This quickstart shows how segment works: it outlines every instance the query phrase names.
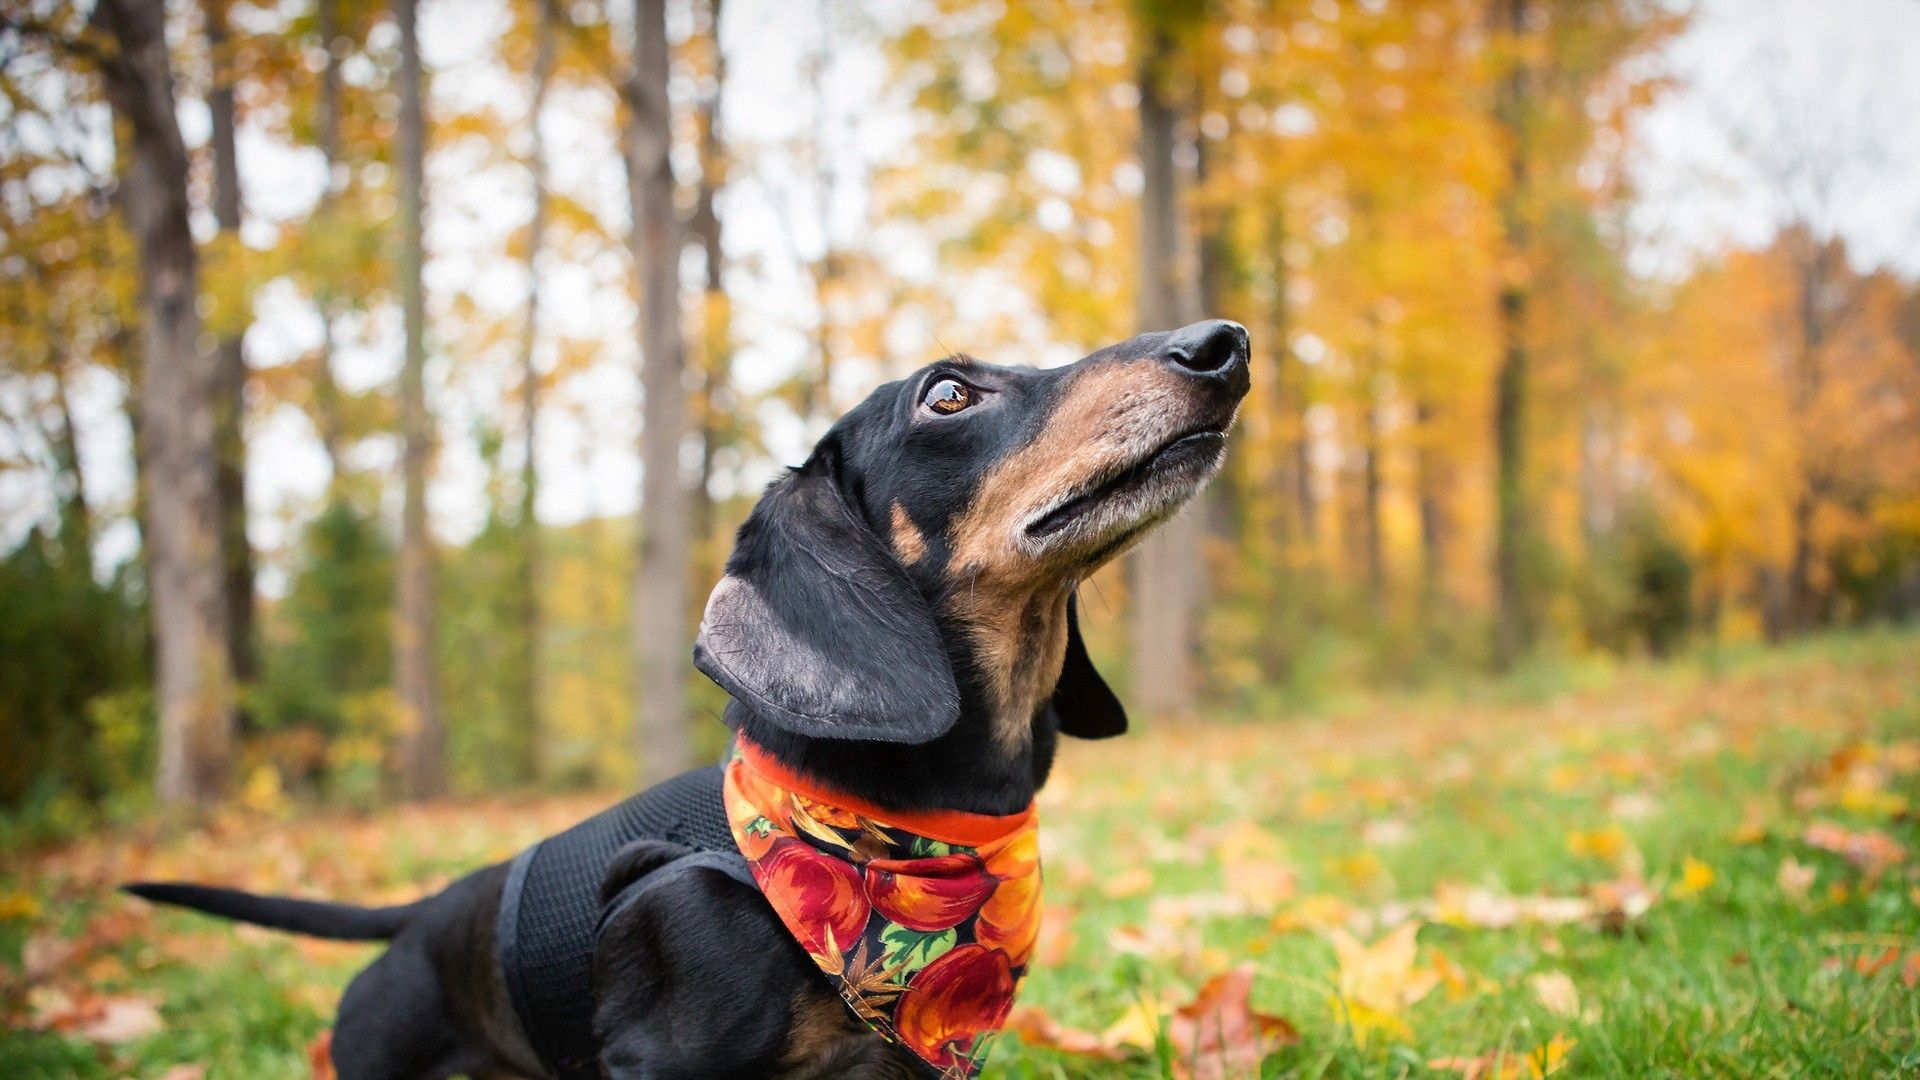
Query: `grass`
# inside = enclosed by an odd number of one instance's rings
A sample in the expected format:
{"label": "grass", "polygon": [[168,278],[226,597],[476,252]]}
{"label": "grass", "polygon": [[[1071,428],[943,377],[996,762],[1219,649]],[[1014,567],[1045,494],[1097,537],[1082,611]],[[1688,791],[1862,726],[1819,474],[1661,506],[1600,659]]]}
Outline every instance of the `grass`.
{"label": "grass", "polygon": [[[1042,801],[1049,924],[1021,1001],[1068,1027],[1101,1034],[1130,1011],[1147,1019],[1145,1047],[1116,1061],[1003,1039],[989,1075],[1057,1078],[1186,1076],[1172,1039],[1151,1039],[1152,1022],[1218,972],[1251,964],[1254,1008],[1289,1020],[1301,1036],[1259,1063],[1261,1077],[1462,1076],[1536,1076],[1551,1055],[1556,1076],[1863,1076],[1920,1071],[1920,826],[1920,635],[1872,634],[1720,656],[1711,665],[1629,666],[1555,694],[1489,692],[1350,703],[1315,721],[1229,721],[1068,748]],[[459,802],[364,817],[258,803],[182,836],[122,831],[0,862],[0,957],[11,963],[0,1076],[57,1077],[229,1078],[301,1077],[339,987],[370,955],[369,948],[304,941],[139,906],[108,892],[130,876],[188,876],[280,890],[382,900],[410,896],[591,812],[601,798]],[[159,1029],[126,1042],[89,1040],[66,1015],[132,994],[158,1004]],[[1377,943],[1408,922],[1419,928],[1414,956],[1337,954],[1335,939]],[[1555,919],[1507,921],[1511,900],[1559,904]]]}

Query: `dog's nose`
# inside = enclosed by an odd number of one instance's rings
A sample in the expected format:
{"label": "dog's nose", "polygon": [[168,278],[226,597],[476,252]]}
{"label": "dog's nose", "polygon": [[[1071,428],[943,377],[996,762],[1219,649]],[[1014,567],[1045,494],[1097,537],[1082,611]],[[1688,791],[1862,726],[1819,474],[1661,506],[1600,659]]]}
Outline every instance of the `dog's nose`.
{"label": "dog's nose", "polygon": [[1233,379],[1237,376],[1243,379],[1249,356],[1249,340],[1247,331],[1238,323],[1223,319],[1214,319],[1193,324],[1171,332],[1163,348],[1163,357],[1180,368],[1195,375]]}

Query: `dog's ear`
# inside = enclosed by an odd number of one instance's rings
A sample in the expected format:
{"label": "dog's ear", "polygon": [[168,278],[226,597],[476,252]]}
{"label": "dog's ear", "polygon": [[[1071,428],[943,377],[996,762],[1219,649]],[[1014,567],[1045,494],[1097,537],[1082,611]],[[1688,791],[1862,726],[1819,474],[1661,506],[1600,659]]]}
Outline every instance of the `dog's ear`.
{"label": "dog's ear", "polygon": [[820,455],[770,487],[740,531],[726,573],[710,595],[694,650],[695,666],[769,723],[802,736],[920,744],[946,733],[959,718],[960,702],[950,660],[931,609],[886,545],[848,505],[831,475],[831,461]]}
{"label": "dog's ear", "polygon": [[1124,734],[1128,728],[1128,720],[1123,705],[1094,666],[1086,649],[1078,624],[1076,595],[1069,598],[1067,614],[1067,642],[1063,667],[1051,700],[1062,733],[1084,739],[1104,739]]}

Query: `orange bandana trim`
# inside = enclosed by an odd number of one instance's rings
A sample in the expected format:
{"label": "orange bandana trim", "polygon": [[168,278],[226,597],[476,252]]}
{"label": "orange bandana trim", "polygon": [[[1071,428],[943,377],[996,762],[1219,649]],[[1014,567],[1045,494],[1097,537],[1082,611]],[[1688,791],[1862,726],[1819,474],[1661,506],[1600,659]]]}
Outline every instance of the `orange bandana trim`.
{"label": "orange bandana trim", "polygon": [[1007,1019],[1037,938],[1041,906],[1037,816],[1032,808],[1004,817],[951,811],[895,812],[831,791],[779,764],[742,737],[725,771],[723,794],[731,831],[759,886],[787,928],[828,977],[856,1015],[886,1039],[903,1045],[947,1078],[970,1078],[978,1074],[992,1038]]}

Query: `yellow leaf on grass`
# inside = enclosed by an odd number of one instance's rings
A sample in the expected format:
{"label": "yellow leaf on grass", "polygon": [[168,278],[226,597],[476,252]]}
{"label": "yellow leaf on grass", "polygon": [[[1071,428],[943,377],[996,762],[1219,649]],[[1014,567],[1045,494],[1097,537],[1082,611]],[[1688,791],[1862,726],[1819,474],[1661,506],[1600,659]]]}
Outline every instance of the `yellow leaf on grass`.
{"label": "yellow leaf on grass", "polygon": [[1617,862],[1632,844],[1622,828],[1616,824],[1610,824],[1599,829],[1570,832],[1567,837],[1567,847],[1572,854],[1598,858],[1608,862]]}
{"label": "yellow leaf on grass", "polygon": [[1104,1045],[1115,1047],[1133,1047],[1151,1052],[1155,1047],[1165,1019],[1171,1008],[1166,999],[1148,996],[1139,998],[1112,1024],[1101,1033],[1100,1040]]}
{"label": "yellow leaf on grass", "polygon": [[1276,933],[1326,930],[1344,923],[1353,915],[1352,907],[1338,897],[1322,894],[1314,894],[1300,898],[1287,909],[1276,915],[1271,925]]}
{"label": "yellow leaf on grass", "polygon": [[41,906],[36,897],[26,892],[17,890],[0,895],[0,920],[29,920],[34,918],[41,912]]}
{"label": "yellow leaf on grass", "polygon": [[1350,1028],[1355,1044],[1366,1047],[1375,1035],[1381,1035],[1392,1041],[1405,1042],[1413,1040],[1413,1031],[1401,1016],[1352,1000],[1336,999],[1335,1008]]}
{"label": "yellow leaf on grass", "polygon": [[1472,994],[1487,991],[1492,985],[1489,980],[1471,971],[1439,949],[1432,949],[1429,954],[1432,967],[1440,985],[1444,987],[1449,1001],[1458,1001]]}
{"label": "yellow leaf on grass", "polygon": [[1342,856],[1328,860],[1329,869],[1356,889],[1366,889],[1381,881],[1386,875],[1386,868],[1376,853],[1370,850],[1363,850],[1355,854]]}
{"label": "yellow leaf on grass", "polygon": [[1717,877],[1711,866],[1696,858],[1689,856],[1684,861],[1681,878],[1672,890],[1674,897],[1685,898],[1697,896],[1711,886]]}
{"label": "yellow leaf on grass", "polygon": [[1459,1056],[1436,1058],[1427,1062],[1430,1069],[1460,1073],[1464,1080],[1542,1080],[1561,1069],[1577,1041],[1564,1035],[1557,1034],[1547,1043],[1528,1052],[1491,1051],[1472,1057]]}
{"label": "yellow leaf on grass", "polygon": [[1335,948],[1338,966],[1337,991],[1334,1000],[1335,1009],[1351,1027],[1356,1042],[1364,1046],[1374,1033],[1404,1040],[1412,1035],[1401,1014],[1433,989],[1441,979],[1433,970],[1416,967],[1418,923],[1409,921],[1370,945],[1362,943],[1338,927],[1328,934]]}

